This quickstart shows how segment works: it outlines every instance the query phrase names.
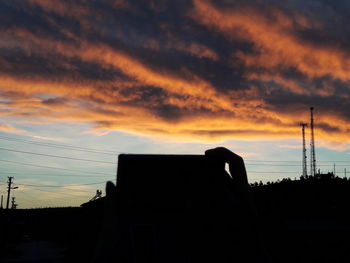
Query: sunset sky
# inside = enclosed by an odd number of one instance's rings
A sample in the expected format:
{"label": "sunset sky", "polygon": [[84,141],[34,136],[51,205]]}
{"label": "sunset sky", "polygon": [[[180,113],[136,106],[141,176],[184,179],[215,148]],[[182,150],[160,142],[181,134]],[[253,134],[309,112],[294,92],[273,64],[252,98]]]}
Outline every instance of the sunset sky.
{"label": "sunset sky", "polygon": [[[299,177],[301,173],[301,122],[309,122],[309,106],[315,107],[316,134],[316,156],[321,172],[333,171],[335,162],[337,174],[344,177],[345,167],[350,172],[350,122],[350,2],[326,0],[265,0],[220,0],[216,1],[202,0],[155,0],[13,0],[0,2],[0,192],[5,197],[7,176],[13,176],[17,190],[12,191],[20,208],[71,205],[78,205],[92,198],[97,188],[104,190],[105,180],[115,180],[118,153],[168,153],[201,154],[208,148],[224,146],[245,157],[250,182]],[[311,132],[307,129],[307,146]]]}

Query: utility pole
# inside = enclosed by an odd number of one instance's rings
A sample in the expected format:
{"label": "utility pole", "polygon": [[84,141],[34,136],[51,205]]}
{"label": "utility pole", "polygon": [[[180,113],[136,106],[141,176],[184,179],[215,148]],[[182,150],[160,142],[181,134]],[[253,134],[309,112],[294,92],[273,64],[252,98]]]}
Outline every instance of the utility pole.
{"label": "utility pole", "polygon": [[12,197],[11,208],[12,209],[16,209],[17,205],[15,202],[15,197]]}
{"label": "utility pole", "polygon": [[13,177],[8,177],[8,183],[7,181],[8,185],[7,197],[6,208],[7,209],[9,209],[9,203],[11,190],[19,188],[17,187],[11,187],[12,183],[13,183],[12,181]]}
{"label": "utility pole", "polygon": [[347,172],[345,167],[344,170],[344,175],[346,179],[346,174]]}
{"label": "utility pole", "polygon": [[3,209],[3,195],[1,195],[1,205],[0,209]]}
{"label": "utility pole", "polygon": [[314,130],[314,117],[313,113],[314,107],[312,107],[310,108],[311,118],[311,134],[310,151],[311,154],[310,159],[310,172],[312,176],[316,176],[316,160],[315,147]]}
{"label": "utility pole", "polygon": [[9,204],[10,194],[12,182],[13,177],[8,177],[8,183],[7,181],[8,185],[7,200],[6,205],[6,209],[10,208],[9,207]]}
{"label": "utility pole", "polygon": [[306,177],[307,175],[307,160],[306,151],[305,134],[305,127],[307,127],[307,123],[300,123],[300,125],[302,128],[302,147],[303,145],[302,154],[302,171],[303,177]]}
{"label": "utility pole", "polygon": [[336,175],[336,166],[334,162],[333,173],[335,177]]}

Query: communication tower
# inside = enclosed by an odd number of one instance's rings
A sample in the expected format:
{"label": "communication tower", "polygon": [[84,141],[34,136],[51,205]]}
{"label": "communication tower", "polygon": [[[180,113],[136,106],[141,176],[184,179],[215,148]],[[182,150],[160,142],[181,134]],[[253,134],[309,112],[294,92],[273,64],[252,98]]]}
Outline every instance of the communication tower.
{"label": "communication tower", "polygon": [[316,176],[316,161],[315,146],[314,129],[314,117],[313,113],[314,107],[312,107],[310,108],[311,118],[311,134],[310,151],[310,172],[312,176]]}
{"label": "communication tower", "polygon": [[300,125],[302,128],[302,146],[303,144],[302,153],[302,173],[303,177],[306,177],[307,175],[307,160],[306,151],[305,134],[305,128],[307,127],[307,123],[300,123]]}

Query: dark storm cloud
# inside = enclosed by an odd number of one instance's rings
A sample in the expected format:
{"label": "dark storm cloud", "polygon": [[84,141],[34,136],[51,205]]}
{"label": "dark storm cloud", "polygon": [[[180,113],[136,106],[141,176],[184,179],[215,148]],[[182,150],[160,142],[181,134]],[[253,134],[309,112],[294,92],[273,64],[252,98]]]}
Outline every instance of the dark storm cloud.
{"label": "dark storm cloud", "polygon": [[47,55],[33,53],[29,53],[19,48],[0,48],[0,60],[4,65],[1,70],[2,73],[8,75],[13,75],[17,78],[30,78],[45,79],[49,78],[58,79],[79,79],[83,81],[94,80],[101,80],[110,81],[118,79],[127,79],[129,78],[116,69],[111,67],[107,68],[102,66],[98,63],[81,61],[78,57],[74,58],[67,58],[58,53]]}
{"label": "dark storm cloud", "polygon": [[37,6],[33,5],[26,1],[16,1],[2,1],[0,4],[0,29],[5,31],[18,30],[18,29],[28,31],[42,37],[52,39],[58,41],[72,41],[72,39],[66,35],[62,29],[67,28],[75,33],[79,34],[79,24],[76,19],[73,19],[65,16],[64,19],[56,14],[49,12],[49,13]]}
{"label": "dark storm cloud", "polygon": [[287,113],[289,112],[293,112],[296,114],[300,113],[305,110],[304,106],[307,105],[314,106],[319,113],[328,114],[326,113],[337,114],[341,114],[342,118],[347,119],[345,120],[350,121],[349,108],[350,110],[350,102],[348,97],[343,97],[335,95],[337,94],[326,96],[314,95],[310,94],[310,95],[297,94],[289,92],[277,91],[279,92],[274,92],[265,97],[266,104],[270,106],[270,110],[283,112]]}
{"label": "dark storm cloud", "polygon": [[290,136],[299,132],[298,123],[306,119],[309,106],[314,105],[321,121],[319,127],[324,138],[335,134],[344,139],[349,128],[350,40],[350,29],[343,25],[349,24],[350,5],[348,1],[330,1],[326,0],[310,1],[293,0],[283,1],[272,0],[224,1],[197,0],[189,1],[108,0],[104,1],[68,0],[47,1],[43,0],[12,1],[0,2],[0,52],[1,102],[12,109],[12,115],[34,115],[60,120],[95,122],[98,128],[117,129],[149,134],[160,133],[210,138],[241,137],[265,134],[271,136]]}
{"label": "dark storm cloud", "polygon": [[324,123],[318,123],[317,126],[317,128],[330,133],[335,133],[335,134],[339,132],[341,132],[341,131],[338,127],[332,126],[328,124]]}
{"label": "dark storm cloud", "polygon": [[59,105],[66,104],[67,100],[66,98],[58,97],[54,98],[50,98],[42,100],[43,105],[44,104],[51,105]]}

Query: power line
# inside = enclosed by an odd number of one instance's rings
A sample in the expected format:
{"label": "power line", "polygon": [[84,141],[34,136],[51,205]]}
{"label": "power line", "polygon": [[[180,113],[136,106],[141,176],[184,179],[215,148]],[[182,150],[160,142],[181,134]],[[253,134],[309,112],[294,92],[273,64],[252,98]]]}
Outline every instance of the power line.
{"label": "power line", "polygon": [[[87,199],[89,195],[80,196],[71,194],[62,193],[58,192],[54,192],[40,189],[37,189],[33,188],[33,190],[50,193],[56,194],[61,196],[52,197],[51,196],[49,200],[45,200],[47,201],[45,207],[51,207],[53,206],[50,202],[51,200],[51,202],[58,199],[59,200],[65,199],[66,200],[71,200],[73,196],[75,199],[79,198],[83,199]],[[39,198],[35,197],[34,198],[36,202],[34,202],[30,201],[27,199],[24,200],[29,202],[32,203],[32,208],[40,208],[44,207],[42,202],[43,200]],[[28,195],[27,191],[25,194],[26,195],[31,196],[33,195]],[[55,206],[57,206],[57,204],[54,205]],[[62,201],[59,202],[62,203]],[[59,206],[62,207],[62,205]]]}
{"label": "power line", "polygon": [[85,171],[74,169],[63,168],[50,166],[39,165],[35,164],[20,162],[16,161],[12,161],[8,160],[0,159],[0,162],[2,162],[18,164],[35,167],[42,168],[54,169],[66,171],[70,171],[84,173],[93,174],[110,175],[110,174],[98,172],[93,172]]}
{"label": "power line", "polygon": [[5,151],[15,152],[20,153],[36,155],[49,157],[53,157],[57,158],[73,160],[84,161],[100,163],[111,164],[117,164],[113,162],[104,161],[89,159],[76,158],[72,157],[65,156],[53,155],[49,154],[37,153],[32,152],[24,151],[19,150],[11,149],[0,147],[0,150]]}
{"label": "power line", "polygon": [[299,166],[301,165],[289,164],[273,164],[261,163],[255,164],[257,163],[245,163],[245,165],[250,166],[250,165],[253,166]]}
{"label": "power line", "polygon": [[41,185],[25,184],[21,184],[17,183],[16,185],[24,186],[41,187],[67,187],[71,186],[72,187],[77,186],[94,185],[105,183],[108,181],[103,181],[101,182],[90,183],[82,184],[75,184],[59,185]]}
{"label": "power line", "polygon": [[339,161],[333,160],[329,161],[316,161],[319,162],[329,162],[333,163],[336,162],[334,163],[343,162],[350,163],[350,161],[343,161],[337,160]]}
{"label": "power line", "polygon": [[295,172],[277,171],[247,171],[250,173],[268,173],[266,174],[273,173],[284,174],[286,173],[295,174],[299,173],[299,171]]}
{"label": "power line", "polygon": [[[87,194],[83,196],[79,195],[69,194],[70,193],[65,193],[54,191],[45,190],[37,188],[31,187],[33,190],[37,190],[38,191],[52,193],[62,195],[68,196],[79,197],[91,196],[95,193],[92,191],[87,192],[85,193],[89,193],[91,194]],[[84,192],[86,191],[78,191],[80,192]]]}
{"label": "power line", "polygon": [[[246,172],[251,173],[261,173],[272,174],[270,173],[277,174],[298,174],[301,172],[299,171],[292,172],[290,171],[249,171],[249,170]],[[344,173],[344,171],[337,171],[335,172],[339,174]],[[334,172],[329,170],[328,172]]]}
{"label": "power line", "polygon": [[[26,192],[20,191],[19,190],[16,194],[16,196],[20,195],[24,195],[30,197],[28,198],[18,197],[21,199],[23,198],[24,200],[25,201],[26,201],[34,205],[39,205],[33,201],[33,199],[39,201],[41,200],[37,198],[37,197],[30,194]],[[21,200],[19,201],[21,202]]]}
{"label": "power line", "polygon": [[[87,190],[75,189],[65,187],[61,189],[63,190],[67,190],[77,192],[89,193],[91,195],[95,194],[95,192],[93,189],[92,191],[90,190],[91,191]],[[36,189],[38,188],[33,188]]]}
{"label": "power line", "polygon": [[[3,140],[12,141],[43,146],[73,150],[85,152],[96,153],[106,154],[114,156],[119,153],[123,153],[121,152],[108,150],[92,148],[76,146],[72,145],[66,145],[54,143],[44,142],[39,142],[31,140],[27,140],[23,139],[9,137],[1,135],[0,134],[0,139]],[[295,162],[299,163],[301,161],[299,160],[265,160],[249,159],[245,159],[245,161],[252,162]],[[335,160],[332,160],[328,161],[317,161],[320,162],[350,162],[350,161],[339,160],[339,161]],[[88,160],[91,161],[97,161],[95,160]]]}
{"label": "power line", "polygon": [[111,155],[115,156],[116,154],[117,153],[121,153],[108,150],[97,149],[84,147],[69,145],[58,144],[54,143],[44,142],[37,142],[37,141],[14,138],[9,137],[0,135],[0,139],[3,140],[19,142],[23,143],[36,145],[50,147],[65,149],[77,151],[87,152],[94,153]]}
{"label": "power line", "polygon": [[76,177],[93,178],[108,177],[115,177],[115,175],[91,175],[73,174],[50,174],[44,173],[46,174],[35,173],[17,172],[0,171],[1,174],[0,175],[5,175],[10,174],[28,176],[26,175],[35,176],[40,176],[65,177]]}
{"label": "power line", "polygon": [[[70,198],[70,201],[72,197],[84,199],[87,199],[88,197],[93,195],[93,193],[90,193],[90,195],[77,195],[64,193],[51,191],[33,188],[31,189],[35,190],[49,193],[57,194],[62,196],[51,198],[49,198],[53,200]],[[27,192],[21,192],[19,193],[29,197],[31,198],[26,198],[22,201],[27,201],[31,203],[33,208],[36,207],[42,207],[42,199],[44,198],[37,198],[36,194],[35,197]],[[24,197],[20,197],[21,199]],[[35,202],[32,201],[35,200]]]}
{"label": "power line", "polygon": [[[293,160],[260,160],[248,159],[244,159],[244,161],[249,162],[275,162],[279,163],[290,162],[288,163],[292,162],[295,162],[300,163],[300,159],[299,161]],[[317,161],[320,162],[330,162],[332,163],[337,162],[335,163],[340,162],[349,162],[350,164],[350,159],[349,161],[339,160],[331,160],[327,161],[323,160],[324,161]]]}
{"label": "power line", "polygon": [[[257,166],[298,166],[298,167],[301,165],[293,164],[273,164],[261,163],[255,164],[257,163],[253,164],[255,163],[245,163],[245,165],[250,166],[248,165]],[[324,164],[322,165],[317,165],[320,166],[331,166],[329,165]],[[350,164],[348,165],[337,165],[340,166],[346,166],[344,167],[350,166]]]}
{"label": "power line", "polygon": [[[16,172],[12,172],[2,171],[0,173],[3,174],[8,175],[6,174],[23,175],[41,176],[45,176],[62,177],[87,177],[91,178],[102,177],[102,176],[97,175],[95,176],[81,175],[73,174],[75,175],[57,174],[47,174],[29,173],[21,172],[23,173]],[[269,173],[271,172],[265,171],[249,171],[247,172],[256,173]],[[273,173],[287,173],[284,171],[277,172],[275,171],[270,171]],[[295,171],[297,172],[286,172],[289,173],[299,173],[299,171]],[[115,177],[115,175],[108,175],[111,177]]]}
{"label": "power line", "polygon": [[[54,186],[54,188],[61,188],[61,189],[66,191],[66,190],[78,192],[90,193],[91,194],[94,192],[90,190],[75,189],[69,188],[68,187],[70,186]],[[46,188],[49,186],[47,185],[43,185],[33,186],[26,184],[22,184],[24,185],[20,185],[23,186],[28,187],[33,189],[37,189],[37,190],[40,188],[34,188],[37,187],[42,187]],[[74,187],[73,185],[72,187]]]}
{"label": "power line", "polygon": [[299,162],[301,161],[291,160],[263,160],[259,159],[261,160],[253,159],[244,159],[243,157],[244,161],[251,162],[279,162],[277,163],[282,162]]}

